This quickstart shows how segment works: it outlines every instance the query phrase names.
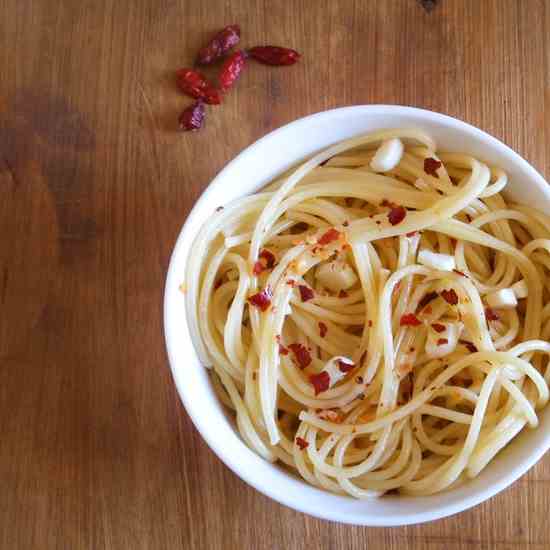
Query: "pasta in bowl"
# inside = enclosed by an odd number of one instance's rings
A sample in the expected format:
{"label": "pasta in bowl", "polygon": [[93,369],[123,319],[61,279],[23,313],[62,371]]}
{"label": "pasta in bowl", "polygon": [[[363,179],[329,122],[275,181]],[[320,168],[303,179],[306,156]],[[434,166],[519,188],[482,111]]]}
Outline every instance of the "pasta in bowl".
{"label": "pasta in bowl", "polygon": [[220,401],[232,409],[241,439],[265,461],[280,463],[318,490],[365,499],[398,492],[398,500],[444,496],[470,485],[526,425],[535,429],[548,398],[548,290],[545,283],[550,218],[502,194],[513,179],[505,166],[457,147],[441,146],[422,120],[420,124],[365,132],[329,146],[270,182],[258,192],[226,203],[208,219],[187,251],[185,274],[180,272],[189,330],[201,363],[210,368],[211,381]]}

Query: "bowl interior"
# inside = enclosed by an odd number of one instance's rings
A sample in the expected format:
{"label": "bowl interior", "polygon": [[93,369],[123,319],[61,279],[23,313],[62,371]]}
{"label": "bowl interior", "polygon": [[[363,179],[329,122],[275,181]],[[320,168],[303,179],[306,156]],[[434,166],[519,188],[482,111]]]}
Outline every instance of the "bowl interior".
{"label": "bowl interior", "polygon": [[413,108],[381,105],[348,107],[316,114],[294,122],[269,134],[246,149],[223,169],[207,189],[195,206],[182,229],[172,256],[165,290],[165,334],[170,364],[179,393],[186,409],[200,433],[215,453],[238,475],[261,492],[290,507],[326,519],[362,525],[401,525],[438,519],[468,508],[492,496],[514,481],[539,459],[550,446],[550,406],[540,414],[540,426],[535,430],[526,429],[476,478],[457,488],[430,497],[387,497],[375,500],[361,501],[321,491],[260,458],[245,445],[232,422],[225,413],[210,384],[207,372],[198,361],[188,330],[185,308],[185,298],[177,288],[183,280],[189,248],[198,230],[216,208],[238,197],[255,192],[297,161],[338,141],[377,129],[396,127],[417,127],[432,135],[440,149],[469,153],[506,170],[510,177],[507,194],[512,199],[550,213],[550,195],[545,180],[529,164],[501,142],[479,130],[455,119],[440,114]]}

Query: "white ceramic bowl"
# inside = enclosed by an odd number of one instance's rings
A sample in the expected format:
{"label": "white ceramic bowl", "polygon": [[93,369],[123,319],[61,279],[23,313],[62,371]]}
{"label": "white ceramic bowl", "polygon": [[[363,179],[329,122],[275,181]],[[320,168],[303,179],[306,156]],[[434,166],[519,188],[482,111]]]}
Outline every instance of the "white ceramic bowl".
{"label": "white ceramic bowl", "polygon": [[542,412],[539,427],[534,430],[525,429],[479,476],[458,488],[428,497],[410,497],[390,496],[375,500],[362,501],[321,491],[260,458],[242,441],[233,423],[220,404],[210,384],[206,371],[198,361],[188,330],[185,308],[185,297],[177,290],[183,279],[189,248],[200,226],[209,218],[216,207],[238,197],[255,192],[283,171],[301,159],[336,142],[381,128],[404,127],[418,127],[429,133],[441,149],[469,153],[505,169],[510,176],[507,196],[550,213],[550,191],[543,177],[521,157],[495,138],[463,122],[441,114],[409,107],[373,105],[348,107],[319,113],[296,121],[270,133],[243,151],[218,174],[195,205],[180,234],[173,252],[166,283],[164,308],[166,345],[174,379],[185,408],[204,439],[223,462],[245,481],[266,495],[292,508],[321,518],[353,524],[375,526],[391,526],[418,523],[438,519],[467,509],[493,496],[517,479],[539,460],[550,446],[550,406]]}

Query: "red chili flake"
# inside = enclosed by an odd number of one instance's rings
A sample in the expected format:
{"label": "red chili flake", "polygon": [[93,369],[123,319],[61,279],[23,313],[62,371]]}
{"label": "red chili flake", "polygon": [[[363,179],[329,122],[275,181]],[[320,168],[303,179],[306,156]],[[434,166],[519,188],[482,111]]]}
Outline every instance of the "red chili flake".
{"label": "red chili flake", "polygon": [[320,373],[309,376],[310,383],[314,386],[315,394],[316,395],[329,389],[330,385],[330,377],[329,373],[325,371],[321,371]]}
{"label": "red chili flake", "polygon": [[461,340],[459,340],[459,343],[463,344],[471,353],[474,353],[478,351],[477,347],[472,343],[467,341]]}
{"label": "red chili flake", "polygon": [[348,227],[349,225],[349,221],[345,220],[342,225],[345,227]]}
{"label": "red chili flake", "polygon": [[279,344],[279,351],[280,355],[285,355],[285,356],[289,354],[289,352],[288,348],[287,348],[281,344]]}
{"label": "red chili flake", "polygon": [[326,335],[328,331],[328,328],[326,324],[321,321],[318,323],[320,336],[321,338],[325,338]]}
{"label": "red chili flake", "polygon": [[451,289],[447,290],[442,290],[441,293],[442,298],[449,304],[452,305],[457,305],[458,303],[458,296],[454,289]]}
{"label": "red chili flake", "polygon": [[344,290],[340,290],[338,296],[340,298],[345,298],[349,296],[348,293]]}
{"label": "red chili flake", "polygon": [[434,291],[433,291],[424,295],[420,301],[419,302],[417,311],[421,310],[428,304],[432,301],[437,298],[438,294]]}
{"label": "red chili flake", "polygon": [[201,99],[210,104],[221,104],[221,97],[218,90],[210,83],[202,73],[193,69],[187,68],[182,68],[176,72],[178,86],[185,94],[197,99]]}
{"label": "red chili flake", "polygon": [[214,285],[214,289],[217,290],[222,284],[222,279],[218,279],[215,283]]}
{"label": "red chili flake", "polygon": [[430,326],[437,332],[440,333],[445,331],[445,327],[443,324],[437,323],[435,323]]}
{"label": "red chili flake", "polygon": [[256,261],[253,268],[253,274],[256,275],[260,275],[265,269],[265,267],[263,263],[259,261]]}
{"label": "red chili flake", "polygon": [[339,370],[344,373],[348,373],[349,372],[355,368],[355,364],[353,363],[349,363],[339,360],[338,363]]}
{"label": "red chili flake", "polygon": [[443,345],[448,343],[448,339],[446,338],[441,338],[437,340],[437,345]]}
{"label": "red chili flake", "polygon": [[415,348],[414,347],[410,347],[409,350],[411,353],[415,351]]}
{"label": "red chili flake", "polygon": [[241,31],[238,24],[226,26],[213,37],[208,44],[199,50],[196,60],[196,64],[210,64],[224,55],[231,49],[239,43]]}
{"label": "red chili flake", "polygon": [[357,376],[355,379],[356,383],[359,384],[363,384],[364,380],[362,376]]}
{"label": "red chili flake", "polygon": [[453,272],[461,276],[466,277],[467,277],[467,275],[461,271],[457,270],[458,269],[453,269]]}
{"label": "red chili flake", "polygon": [[372,320],[369,320],[368,322],[368,326],[371,327],[373,326],[373,324]]}
{"label": "red chili flake", "polygon": [[231,88],[239,77],[246,63],[247,54],[243,50],[239,50],[227,58],[222,67],[219,76],[220,89],[225,92]]}
{"label": "red chili flake", "polygon": [[376,222],[374,222],[378,225],[381,225],[382,222],[380,220],[376,220]]}
{"label": "red chili flake", "polygon": [[413,383],[410,374],[407,374],[401,381],[400,386],[401,391],[402,389],[402,394],[403,398],[407,401],[411,398],[413,389]]}
{"label": "red chili flake", "polygon": [[253,372],[252,375],[252,379],[255,380],[257,379],[257,375],[256,372]]}
{"label": "red chili flake", "polygon": [[262,249],[259,254],[259,260],[254,264],[253,273],[257,275],[261,274],[264,270],[273,268],[275,264],[276,259],[273,253],[266,249]]}
{"label": "red chili flake", "polygon": [[487,307],[486,309],[485,307],[485,315],[488,321],[495,321],[500,319],[500,317],[496,311],[491,308]]}
{"label": "red chili flake", "polygon": [[302,451],[308,447],[309,445],[309,443],[304,439],[300,437],[296,437],[295,441],[297,445]]}
{"label": "red chili flake", "polygon": [[297,51],[287,48],[275,46],[257,46],[248,50],[249,55],[257,61],[263,64],[275,66],[282,66],[291,65],[299,61],[300,55]]}
{"label": "red chili flake", "polygon": [[203,101],[200,99],[185,109],[181,114],[178,120],[179,124],[179,128],[183,131],[194,131],[199,130],[203,126],[205,115],[205,110]]}
{"label": "red chili flake", "polygon": [[394,208],[398,206],[395,203],[391,202],[386,199],[383,199],[380,204],[381,207],[389,207]]}
{"label": "red chili flake", "polygon": [[436,171],[438,169],[442,166],[441,162],[433,158],[429,157],[424,160],[424,172],[437,178],[438,178],[438,175]]}
{"label": "red chili flake", "polygon": [[254,306],[259,308],[263,313],[271,306],[272,291],[270,287],[267,287],[260,292],[259,292],[248,298],[249,303]]}
{"label": "red chili flake", "polygon": [[274,267],[276,259],[274,254],[270,251],[267,249],[262,249],[259,254],[259,258],[264,259],[266,262],[266,266],[268,269],[272,269]]}
{"label": "red chili flake", "polygon": [[312,361],[311,356],[307,348],[303,344],[297,343],[293,343],[287,347],[293,352],[296,361],[300,369],[306,368]]}
{"label": "red chili flake", "polygon": [[406,233],[407,238],[408,237],[412,237],[414,236],[419,232],[415,231],[411,231],[413,232]]}
{"label": "red chili flake", "polygon": [[341,233],[334,228],[331,228],[318,239],[318,244],[322,245],[326,245],[336,240],[340,237]]}
{"label": "red chili flake", "polygon": [[286,281],[286,284],[292,287],[294,287],[296,283],[296,281],[291,279],[290,279]]}
{"label": "red chili flake", "polygon": [[400,326],[418,326],[422,324],[422,323],[414,313],[407,313],[402,316],[400,320]]}
{"label": "red chili flake", "polygon": [[391,225],[396,225],[402,222],[405,218],[407,214],[406,209],[402,206],[393,207],[388,213],[388,219]]}
{"label": "red chili flake", "polygon": [[307,286],[303,285],[299,285],[298,287],[300,295],[302,302],[306,302],[314,298],[314,291],[310,288]]}

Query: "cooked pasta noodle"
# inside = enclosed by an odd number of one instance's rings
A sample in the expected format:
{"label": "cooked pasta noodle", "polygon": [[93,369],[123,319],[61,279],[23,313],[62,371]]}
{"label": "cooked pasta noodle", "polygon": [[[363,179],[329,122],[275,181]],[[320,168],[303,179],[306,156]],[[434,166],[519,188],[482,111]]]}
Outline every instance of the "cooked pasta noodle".
{"label": "cooked pasta noodle", "polygon": [[185,296],[190,330],[202,363],[212,370],[213,385],[222,402],[234,411],[237,426],[246,444],[268,461],[282,463],[313,485],[335,493],[369,499],[393,490],[412,495],[430,495],[477,475],[524,427],[537,428],[539,411],[548,401],[550,337],[550,216],[508,201],[501,195],[509,179],[502,170],[466,154],[438,152],[433,139],[417,129],[391,129],[357,137],[329,147],[270,184],[264,191],[235,201],[217,210],[195,238],[187,263]]}

